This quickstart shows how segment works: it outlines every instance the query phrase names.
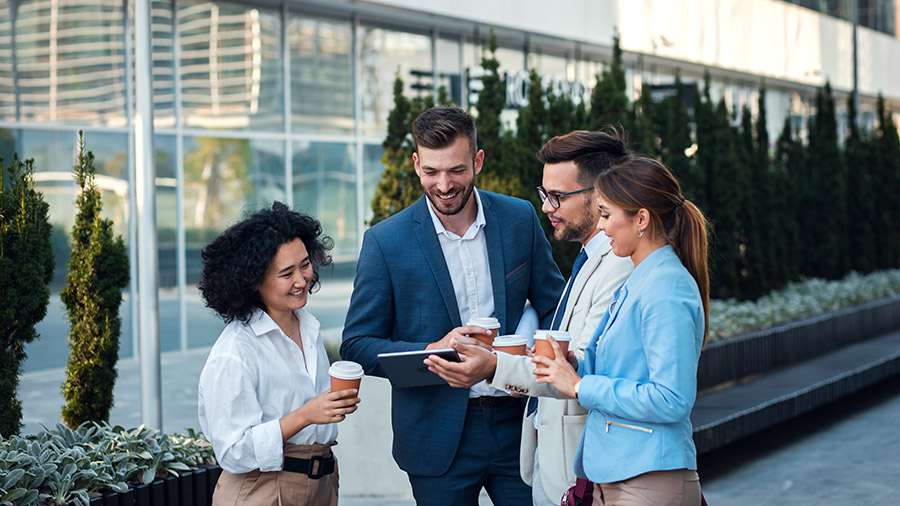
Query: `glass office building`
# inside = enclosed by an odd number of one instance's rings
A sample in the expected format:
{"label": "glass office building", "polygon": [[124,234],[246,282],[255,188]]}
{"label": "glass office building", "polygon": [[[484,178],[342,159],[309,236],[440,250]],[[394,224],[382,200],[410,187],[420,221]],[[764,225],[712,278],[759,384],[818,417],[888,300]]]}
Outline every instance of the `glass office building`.
{"label": "glass office building", "polygon": [[[218,333],[206,331],[214,318],[203,309],[195,286],[200,276],[200,249],[245,211],[280,201],[318,217],[333,240],[336,269],[326,276],[351,276],[377,183],[383,170],[381,146],[392,101],[392,85],[399,72],[409,97],[424,96],[444,85],[455,102],[466,107],[476,98],[478,64],[491,29],[501,45],[497,55],[510,92],[504,119],[511,125],[527,70],[533,68],[578,100],[588,98],[595,76],[610,58],[613,21],[605,20],[602,40],[548,33],[499,18],[492,24],[472,13],[475,3],[464,0],[449,3],[458,12],[425,11],[404,0],[361,2],[152,0],[152,64],[155,142],[161,345],[163,351],[210,345]],[[137,265],[134,176],[135,62],[132,0],[5,0],[0,3],[0,156],[9,161],[13,152],[35,159],[35,183],[50,205],[57,262],[53,294],[64,284],[76,189],[71,173],[78,130],[84,130],[87,148],[93,152],[105,213],[128,244],[133,266]],[[667,38],[654,39],[652,51],[629,47],[632,28],[621,25],[629,95],[636,97],[643,84],[670,86],[677,71],[686,83],[699,83],[707,67],[713,75],[712,92],[733,108],[747,104],[755,111],[761,74],[666,56]],[[802,129],[817,86],[778,75],[767,77],[769,126],[775,139],[786,116]],[[64,344],[67,325],[56,294],[38,346],[46,351]],[[135,353],[135,290],[131,288],[123,308],[122,356]],[[863,95],[863,123],[873,124],[874,94]],[[62,352],[51,366],[63,366],[66,358]],[[880,30],[894,34],[894,23]]]}

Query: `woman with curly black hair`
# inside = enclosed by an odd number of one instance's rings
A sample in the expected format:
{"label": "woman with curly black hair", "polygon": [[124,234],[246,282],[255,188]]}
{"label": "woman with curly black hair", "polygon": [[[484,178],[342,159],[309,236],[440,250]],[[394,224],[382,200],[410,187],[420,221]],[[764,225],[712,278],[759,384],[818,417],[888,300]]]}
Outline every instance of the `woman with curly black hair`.
{"label": "woman with curly black hair", "polygon": [[204,302],[228,323],[212,348],[199,381],[199,421],[223,470],[213,497],[213,505],[337,505],[338,469],[331,448],[337,436],[336,424],[358,408],[357,390],[329,391],[329,363],[319,329],[319,323],[305,308],[309,294],[318,287],[318,267],[330,264],[331,239],[323,235],[318,221],[275,202],[272,208],[256,212],[228,229],[202,250],[203,272],[199,286]]}

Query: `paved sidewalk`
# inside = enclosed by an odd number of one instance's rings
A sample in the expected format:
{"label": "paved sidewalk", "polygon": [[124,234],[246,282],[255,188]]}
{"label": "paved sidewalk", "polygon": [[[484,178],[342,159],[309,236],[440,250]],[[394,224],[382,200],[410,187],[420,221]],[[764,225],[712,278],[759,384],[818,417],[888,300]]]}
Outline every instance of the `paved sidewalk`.
{"label": "paved sidewalk", "polygon": [[[701,458],[700,471],[703,488],[710,503],[716,506],[735,506],[751,504],[814,505],[895,505],[900,494],[900,432],[896,428],[900,413],[900,378],[894,378],[863,391],[848,399],[825,407]],[[164,431],[178,431],[187,426],[196,427],[196,381],[208,350],[195,350],[186,353],[176,352],[163,355]],[[65,371],[59,369],[22,375],[20,387],[26,425],[22,433],[30,433],[40,430],[40,424],[52,425],[58,422],[62,400],[59,388]],[[120,361],[120,378],[116,386],[116,403],[111,416],[114,423],[132,427],[139,424],[139,365],[132,359]],[[340,506],[412,506],[415,501],[407,497],[375,497],[345,496],[341,498]],[[491,505],[490,501],[484,496],[480,504]],[[355,476],[364,481],[366,476]]]}

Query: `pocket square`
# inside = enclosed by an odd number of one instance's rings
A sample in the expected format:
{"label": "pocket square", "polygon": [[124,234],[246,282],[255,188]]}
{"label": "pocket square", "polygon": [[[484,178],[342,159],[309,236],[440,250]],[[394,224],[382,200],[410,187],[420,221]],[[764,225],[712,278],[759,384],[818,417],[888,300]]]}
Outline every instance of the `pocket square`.
{"label": "pocket square", "polygon": [[517,273],[519,272],[527,266],[527,262],[524,262],[511,271],[505,275],[505,279],[508,279],[513,276]]}

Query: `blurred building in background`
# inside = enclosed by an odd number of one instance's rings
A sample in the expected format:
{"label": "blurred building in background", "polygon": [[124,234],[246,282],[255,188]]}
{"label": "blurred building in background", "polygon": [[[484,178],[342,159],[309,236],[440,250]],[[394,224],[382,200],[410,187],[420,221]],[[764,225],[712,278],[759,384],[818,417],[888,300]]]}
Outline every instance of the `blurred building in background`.
{"label": "blurred building in background", "polygon": [[[195,286],[199,277],[201,248],[245,211],[279,200],[318,217],[335,242],[336,275],[350,276],[370,211],[369,204],[383,169],[380,159],[395,76],[403,77],[408,97],[424,96],[444,85],[455,102],[466,108],[477,98],[479,61],[492,31],[500,44],[497,54],[506,83],[508,108],[503,117],[511,125],[523,100],[528,69],[535,68],[549,83],[578,100],[588,100],[597,73],[610,58],[613,36],[621,37],[629,96],[634,97],[647,82],[663,93],[678,72],[690,89],[701,90],[704,71],[710,71],[712,95],[735,109],[747,104],[756,112],[759,86],[765,81],[770,139],[776,139],[786,117],[802,132],[817,88],[829,80],[837,94],[839,130],[846,126],[846,97],[853,85],[851,1],[701,0],[576,0],[550,1],[451,0],[424,3],[418,0],[258,0],[252,1],[152,0],[152,44],[162,351],[209,345],[218,333],[204,330],[213,319],[201,307]],[[87,146],[95,155],[105,211],[128,244],[136,267],[134,208],[134,0],[3,0],[0,4],[0,155],[9,161],[13,152],[35,159],[37,185],[50,204],[58,266],[53,291],[57,294],[64,281],[76,189],[71,174],[77,132],[84,129]],[[900,111],[900,40],[897,35],[900,0],[858,0],[860,124],[872,127],[876,95],[880,92],[894,111]],[[43,340],[67,327],[61,312],[51,310]],[[136,352],[133,323],[123,326],[123,356]],[[123,314],[129,322],[136,306],[133,287]]]}

